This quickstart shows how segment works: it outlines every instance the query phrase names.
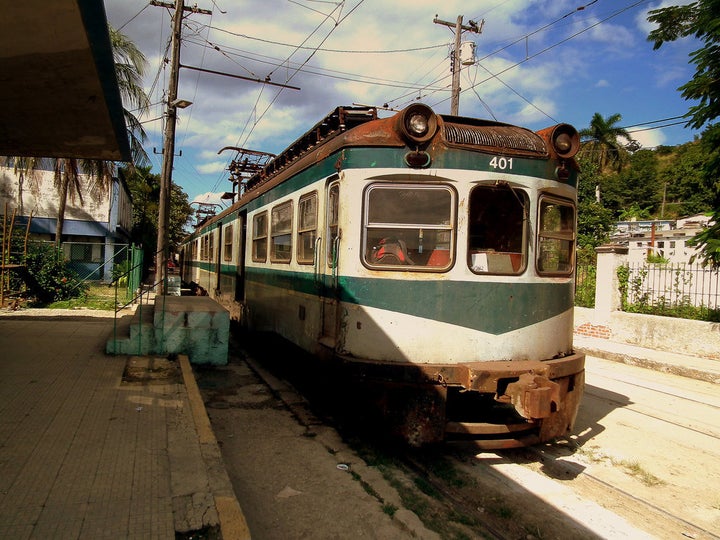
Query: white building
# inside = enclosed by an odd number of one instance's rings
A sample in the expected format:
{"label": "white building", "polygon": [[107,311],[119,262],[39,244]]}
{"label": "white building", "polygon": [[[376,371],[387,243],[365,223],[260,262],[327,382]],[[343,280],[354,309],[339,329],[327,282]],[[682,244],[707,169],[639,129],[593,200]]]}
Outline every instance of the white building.
{"label": "white building", "polygon": [[[85,177],[82,182],[82,204],[79,197],[68,196],[63,231],[62,243],[66,258],[81,277],[95,280],[110,281],[114,256],[130,242],[130,233],[132,226],[132,200],[127,186],[123,178],[113,178],[110,186],[103,190],[96,181]],[[0,167],[0,216],[7,213],[8,219],[15,212],[15,227],[25,228],[30,219],[30,239],[55,242],[59,198],[52,171],[37,170],[27,175],[16,174],[10,164]]]}
{"label": "white building", "polygon": [[647,261],[649,255],[655,255],[666,259],[669,263],[676,264],[689,263],[692,256],[698,254],[697,248],[688,245],[689,241],[709,223],[710,217],[700,214],[676,220],[646,220],[618,222],[615,232],[612,236],[612,242],[628,245],[628,263],[642,263]]}

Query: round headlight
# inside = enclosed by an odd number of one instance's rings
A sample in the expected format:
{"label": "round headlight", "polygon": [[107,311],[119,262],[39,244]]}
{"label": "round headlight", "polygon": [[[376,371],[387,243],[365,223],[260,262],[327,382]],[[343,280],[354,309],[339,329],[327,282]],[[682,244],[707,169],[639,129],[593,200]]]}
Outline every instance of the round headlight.
{"label": "round headlight", "polygon": [[565,153],[572,148],[572,141],[570,137],[567,133],[561,133],[556,139],[554,144],[557,149],[559,153]]}
{"label": "round headlight", "polygon": [[572,126],[568,124],[560,124],[554,128],[551,136],[551,140],[554,150],[560,157],[568,159],[573,157],[579,149],[580,142],[577,130]]}
{"label": "round headlight", "polygon": [[427,133],[428,129],[428,119],[424,115],[417,113],[412,114],[408,120],[409,131],[415,135],[420,137]]}
{"label": "round headlight", "polygon": [[411,143],[415,144],[427,142],[434,136],[437,130],[438,122],[437,117],[430,107],[422,104],[413,104],[399,113],[397,128],[401,135]]}

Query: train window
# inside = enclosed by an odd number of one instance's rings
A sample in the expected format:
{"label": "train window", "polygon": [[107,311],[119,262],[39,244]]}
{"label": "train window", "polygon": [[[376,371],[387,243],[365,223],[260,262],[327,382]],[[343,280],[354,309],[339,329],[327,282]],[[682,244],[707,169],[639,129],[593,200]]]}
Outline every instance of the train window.
{"label": "train window", "polygon": [[253,262],[265,262],[267,258],[268,226],[267,212],[263,212],[253,216],[253,227],[252,258]]}
{"label": "train window", "polygon": [[201,251],[201,260],[208,260],[209,256],[208,255],[208,235],[206,234],[202,236]]}
{"label": "train window", "polygon": [[488,274],[521,274],[526,266],[526,226],[529,204],[527,195],[524,191],[505,186],[490,186],[480,185],[473,189],[470,196],[468,223],[468,263],[473,272]]}
{"label": "train window", "polygon": [[337,263],[337,242],[339,227],[339,183],[334,183],[329,187],[328,194],[327,221],[328,232],[327,236],[328,240],[327,245],[327,259],[329,268],[334,268]]}
{"label": "train window", "polygon": [[273,208],[271,212],[271,260],[274,262],[290,262],[292,251],[292,224],[293,208],[292,201],[289,201]]}
{"label": "train window", "polygon": [[233,224],[229,224],[225,226],[223,234],[224,247],[223,252],[223,260],[227,262],[232,261],[233,235]]}
{"label": "train window", "polygon": [[394,267],[405,270],[444,270],[450,267],[453,259],[452,248],[454,241],[453,225],[454,221],[455,192],[447,186],[377,184],[369,187],[365,195],[364,262],[370,267]]}
{"label": "train window", "polygon": [[297,257],[298,263],[307,264],[314,263],[315,241],[317,237],[317,218],[318,198],[317,191],[300,198],[298,206],[298,236]]}
{"label": "train window", "polygon": [[537,264],[538,272],[542,274],[570,274],[574,269],[575,219],[575,210],[573,204],[569,201],[564,201],[556,199],[544,198],[540,200],[538,224],[538,235]]}

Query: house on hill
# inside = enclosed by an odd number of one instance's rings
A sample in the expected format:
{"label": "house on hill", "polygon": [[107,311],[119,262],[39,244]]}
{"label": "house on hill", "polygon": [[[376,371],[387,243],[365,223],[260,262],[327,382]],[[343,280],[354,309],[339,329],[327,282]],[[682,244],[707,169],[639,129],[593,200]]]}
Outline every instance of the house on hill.
{"label": "house on hill", "polygon": [[711,218],[702,214],[675,220],[634,220],[617,222],[615,230],[611,237],[611,242],[628,246],[628,263],[642,263],[647,261],[649,255],[659,256],[674,264],[684,264],[689,263],[692,256],[697,255],[698,251],[696,247],[687,244],[698,232],[708,225]]}

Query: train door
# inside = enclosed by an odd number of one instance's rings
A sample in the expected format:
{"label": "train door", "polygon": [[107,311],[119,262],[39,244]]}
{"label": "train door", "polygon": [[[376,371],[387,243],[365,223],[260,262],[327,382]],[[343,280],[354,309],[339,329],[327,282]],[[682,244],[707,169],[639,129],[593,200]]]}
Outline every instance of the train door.
{"label": "train door", "polygon": [[[215,256],[215,289],[216,293],[221,292],[221,273],[222,255],[224,239],[223,238],[223,227],[221,223],[217,227],[217,247],[215,250],[211,250],[211,257]],[[211,235],[215,236],[214,231]]]}
{"label": "train door", "polygon": [[238,303],[244,301],[245,291],[245,251],[247,228],[247,215],[245,211],[239,213],[237,222],[239,227],[239,230],[237,234],[237,259],[235,279],[235,299]]}
{"label": "train door", "polygon": [[316,271],[319,278],[319,291],[322,313],[321,321],[322,325],[321,338],[320,342],[326,346],[334,348],[336,342],[340,292],[338,282],[339,244],[340,240],[339,221],[339,194],[340,184],[336,180],[327,185],[325,196],[325,234],[326,241],[323,249],[320,242],[316,255]]}

